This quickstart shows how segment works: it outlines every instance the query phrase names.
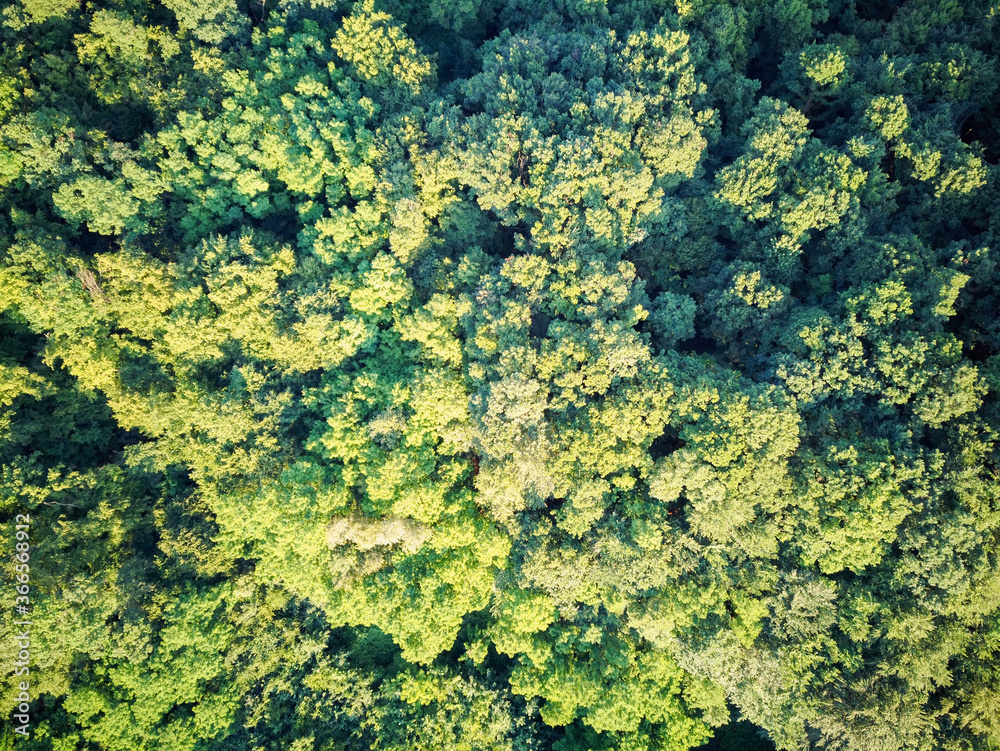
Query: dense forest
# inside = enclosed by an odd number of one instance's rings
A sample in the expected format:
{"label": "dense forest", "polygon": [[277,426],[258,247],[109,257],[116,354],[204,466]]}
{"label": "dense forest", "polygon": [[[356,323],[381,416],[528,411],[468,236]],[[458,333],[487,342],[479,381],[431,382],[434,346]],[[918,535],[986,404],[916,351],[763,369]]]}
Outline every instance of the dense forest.
{"label": "dense forest", "polygon": [[40,751],[681,751],[694,748],[859,751],[986,751],[1000,747],[1000,2],[971,0],[6,0],[0,10],[0,535],[4,574],[0,639],[1,748]]}

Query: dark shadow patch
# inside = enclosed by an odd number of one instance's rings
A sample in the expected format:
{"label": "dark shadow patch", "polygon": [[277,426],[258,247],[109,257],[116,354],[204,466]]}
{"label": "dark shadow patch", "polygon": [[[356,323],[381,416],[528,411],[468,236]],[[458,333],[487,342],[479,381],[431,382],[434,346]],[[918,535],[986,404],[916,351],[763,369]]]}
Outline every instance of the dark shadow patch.
{"label": "dark shadow patch", "polygon": [[671,454],[686,445],[686,442],[679,437],[679,431],[672,427],[668,427],[662,435],[654,440],[649,450],[650,457],[655,461]]}

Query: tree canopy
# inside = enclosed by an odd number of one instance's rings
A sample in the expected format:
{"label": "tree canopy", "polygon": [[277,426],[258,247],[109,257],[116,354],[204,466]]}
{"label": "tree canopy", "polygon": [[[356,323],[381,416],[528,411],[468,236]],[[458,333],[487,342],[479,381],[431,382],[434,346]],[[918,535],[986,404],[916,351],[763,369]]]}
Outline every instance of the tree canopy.
{"label": "tree canopy", "polygon": [[[686,751],[693,748],[858,751],[996,751],[1000,745],[1000,7],[990,0],[274,0],[11,0],[0,12],[0,535],[6,582],[18,581],[17,517],[30,515],[30,728],[5,715],[1,747],[33,751],[406,751]],[[16,706],[19,617],[9,601],[0,625],[0,692]]]}

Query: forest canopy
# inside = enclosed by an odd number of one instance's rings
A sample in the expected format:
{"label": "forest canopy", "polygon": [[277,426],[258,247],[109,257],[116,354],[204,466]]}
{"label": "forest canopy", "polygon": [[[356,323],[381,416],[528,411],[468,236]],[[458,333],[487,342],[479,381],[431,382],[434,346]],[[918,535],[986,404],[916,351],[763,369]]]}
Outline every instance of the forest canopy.
{"label": "forest canopy", "polygon": [[[1,748],[28,751],[686,751],[693,748],[858,751],[997,751],[1000,743],[1000,4],[979,0],[8,0],[0,11],[0,529],[7,596],[0,631]],[[23,619],[30,618],[30,671],[17,668]],[[29,609],[16,611],[14,597],[30,557]],[[25,681],[31,722],[13,719]]]}

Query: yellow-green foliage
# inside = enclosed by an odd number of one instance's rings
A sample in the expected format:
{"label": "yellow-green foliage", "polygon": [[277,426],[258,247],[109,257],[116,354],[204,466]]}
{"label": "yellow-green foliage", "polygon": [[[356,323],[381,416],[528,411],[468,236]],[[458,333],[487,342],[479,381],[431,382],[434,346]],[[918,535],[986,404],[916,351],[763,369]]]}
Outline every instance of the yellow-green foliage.
{"label": "yellow-green foliage", "polygon": [[[1000,376],[999,26],[989,2],[772,0],[248,0],[118,0],[103,4],[15,0],[0,15],[0,544],[15,615],[31,623],[30,738],[15,739],[27,751],[76,749],[312,751],[685,751],[718,734],[717,747],[883,751],[987,751],[998,747],[1000,628]],[[21,621],[0,623],[0,693],[14,702]],[[771,740],[747,740],[751,722]]]}

